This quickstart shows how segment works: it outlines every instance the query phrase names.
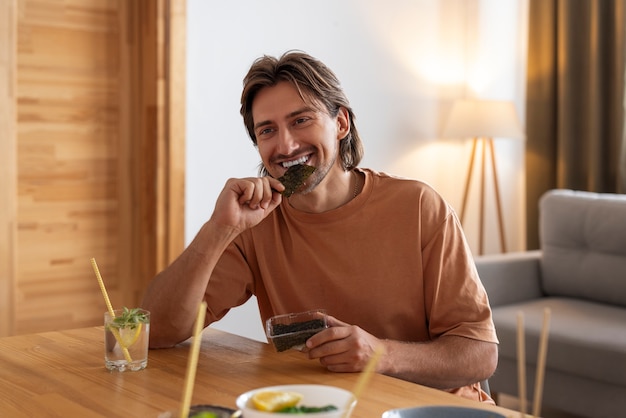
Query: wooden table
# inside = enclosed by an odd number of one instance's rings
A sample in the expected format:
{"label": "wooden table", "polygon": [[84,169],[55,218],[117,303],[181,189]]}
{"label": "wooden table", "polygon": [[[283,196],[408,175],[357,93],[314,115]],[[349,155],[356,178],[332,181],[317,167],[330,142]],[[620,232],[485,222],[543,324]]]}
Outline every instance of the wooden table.
{"label": "wooden table", "polygon": [[[160,412],[177,408],[181,400],[190,341],[170,349],[150,350],[147,369],[137,372],[109,372],[103,366],[103,327],[79,329],[0,338],[0,416],[5,417],[157,417]],[[234,407],[238,395],[251,389],[270,385],[304,383],[332,385],[352,390],[359,374],[328,372],[315,361],[306,360],[297,350],[277,353],[270,345],[209,328],[204,331],[192,404],[205,403]],[[372,377],[353,413],[354,418],[379,417],[387,409],[420,405],[456,405],[492,409],[513,417],[514,411],[473,402],[444,392],[378,374]]]}

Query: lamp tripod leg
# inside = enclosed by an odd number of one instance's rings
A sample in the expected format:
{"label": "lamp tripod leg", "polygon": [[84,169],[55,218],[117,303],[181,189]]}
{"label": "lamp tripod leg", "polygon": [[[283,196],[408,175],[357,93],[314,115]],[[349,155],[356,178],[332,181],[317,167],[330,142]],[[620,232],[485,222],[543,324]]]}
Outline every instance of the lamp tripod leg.
{"label": "lamp tripod leg", "polygon": [[485,212],[484,208],[485,204],[485,172],[486,150],[486,139],[481,137],[481,168],[480,191],[480,198],[479,221],[479,255],[484,254],[484,224]]}
{"label": "lamp tripod leg", "polygon": [[490,150],[490,155],[492,167],[494,187],[496,201],[498,222],[500,237],[500,241],[502,252],[507,252],[506,248],[506,244],[504,226],[502,210],[500,194],[499,190],[497,173],[493,140],[492,138],[488,138],[488,143]]}
{"label": "lamp tripod leg", "polygon": [[467,173],[464,191],[461,210],[460,217],[461,224],[463,223],[469,192],[475,157],[478,139],[479,138],[474,138],[473,140],[471,153],[468,171]]}

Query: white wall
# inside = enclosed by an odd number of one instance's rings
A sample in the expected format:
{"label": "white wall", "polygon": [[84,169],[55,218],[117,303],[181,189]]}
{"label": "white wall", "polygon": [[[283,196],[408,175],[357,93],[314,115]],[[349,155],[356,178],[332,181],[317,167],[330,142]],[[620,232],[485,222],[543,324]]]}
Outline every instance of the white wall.
{"label": "white wall", "polygon": [[[527,0],[319,0],[307,3],[284,0],[240,0],[222,1],[188,0],[188,63],[186,237],[187,244],[212,212],[215,199],[227,178],[256,175],[259,158],[246,132],[238,110],[243,77],[254,59],[264,54],[279,55],[289,49],[303,50],[322,60],[339,76],[356,114],[356,122],[366,147],[362,166],[422,180],[431,184],[459,211],[470,149],[466,142],[441,140],[441,129],[454,99],[468,97],[516,101],[521,120],[523,115],[526,44]],[[500,181],[509,251],[525,249],[523,142],[500,139],[496,141]],[[229,312],[226,318],[213,326],[257,339],[265,340],[255,300]],[[477,247],[477,201],[471,198],[466,218],[466,232],[472,248]],[[499,251],[496,231],[488,230],[486,252]],[[490,209],[486,215],[492,218],[496,214]]]}

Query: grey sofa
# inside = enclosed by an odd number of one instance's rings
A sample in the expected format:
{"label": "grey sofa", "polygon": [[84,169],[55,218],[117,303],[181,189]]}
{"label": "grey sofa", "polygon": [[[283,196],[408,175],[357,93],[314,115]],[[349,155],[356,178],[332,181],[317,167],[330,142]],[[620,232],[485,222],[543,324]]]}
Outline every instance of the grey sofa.
{"label": "grey sofa", "polygon": [[626,417],[626,195],[593,193],[568,190],[553,190],[546,193],[539,202],[540,214],[539,227],[541,250],[475,257],[476,265],[492,305],[495,325],[500,341],[498,366],[495,374],[489,380],[491,392],[518,395],[516,348],[517,312],[523,311],[525,324],[527,387],[529,400],[535,399],[533,393],[539,336],[542,326],[544,306],[551,308],[551,316],[542,405],[589,417]]}

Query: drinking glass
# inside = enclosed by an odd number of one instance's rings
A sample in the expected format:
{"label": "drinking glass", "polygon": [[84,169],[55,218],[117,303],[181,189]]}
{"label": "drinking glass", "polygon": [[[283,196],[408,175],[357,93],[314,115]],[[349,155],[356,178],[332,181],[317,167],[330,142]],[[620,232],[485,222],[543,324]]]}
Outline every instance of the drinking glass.
{"label": "drinking glass", "polygon": [[108,312],[104,312],[104,325],[105,367],[109,370],[123,372],[127,370],[134,371],[142,370],[147,366],[148,358],[149,335],[150,323],[150,312],[142,309],[133,310],[135,315],[128,315],[128,310],[117,309],[113,311],[114,317]]}

